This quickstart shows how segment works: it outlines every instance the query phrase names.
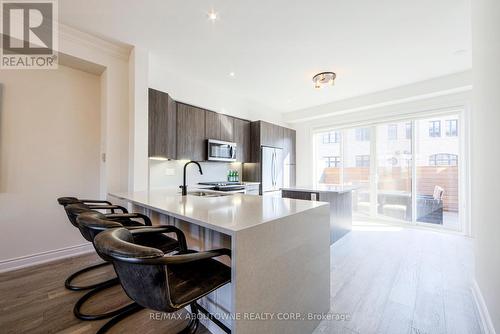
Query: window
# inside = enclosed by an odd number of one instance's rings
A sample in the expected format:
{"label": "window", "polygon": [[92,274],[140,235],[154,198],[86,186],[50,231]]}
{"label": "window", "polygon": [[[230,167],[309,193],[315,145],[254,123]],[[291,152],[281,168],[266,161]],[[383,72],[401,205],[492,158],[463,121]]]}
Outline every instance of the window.
{"label": "window", "polygon": [[440,153],[436,154],[430,155],[429,160],[429,165],[432,166],[457,166],[458,164],[458,157],[456,154]]}
{"label": "window", "polygon": [[429,124],[429,136],[432,137],[441,137],[441,121],[430,121]]}
{"label": "window", "polygon": [[412,139],[412,124],[413,123],[410,122],[406,123],[405,127],[406,133],[406,139]]}
{"label": "window", "polygon": [[327,157],[324,157],[325,163],[325,168],[330,168],[334,167],[335,168],[340,167],[340,157],[338,156],[331,156]]}
{"label": "window", "polygon": [[370,139],[370,135],[369,128],[356,128],[355,131],[356,140],[359,141],[369,141]]}
{"label": "window", "polygon": [[391,140],[397,140],[398,134],[397,135],[398,129],[398,128],[397,124],[389,124],[388,127],[388,139]]}
{"label": "window", "polygon": [[458,136],[458,120],[454,119],[455,120],[447,120],[445,121],[446,131],[446,136],[450,137],[454,137]]}
{"label": "window", "polygon": [[324,144],[335,143],[339,143],[340,141],[340,133],[336,131],[335,132],[331,132],[323,134],[322,137],[322,143]]}
{"label": "window", "polygon": [[368,155],[357,155],[356,158],[356,167],[369,167],[370,165],[370,156]]}

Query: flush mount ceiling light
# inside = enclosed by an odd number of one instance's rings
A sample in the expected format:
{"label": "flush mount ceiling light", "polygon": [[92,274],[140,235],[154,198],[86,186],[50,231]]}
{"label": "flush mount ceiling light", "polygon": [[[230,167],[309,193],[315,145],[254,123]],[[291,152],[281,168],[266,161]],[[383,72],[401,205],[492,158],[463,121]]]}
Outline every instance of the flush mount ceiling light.
{"label": "flush mount ceiling light", "polygon": [[218,14],[213,8],[207,15],[209,20],[213,22],[215,22],[218,18]]}
{"label": "flush mount ceiling light", "polygon": [[334,81],[336,78],[336,74],[333,72],[322,72],[315,75],[312,80],[316,89],[319,89],[325,86],[332,86],[334,85]]}

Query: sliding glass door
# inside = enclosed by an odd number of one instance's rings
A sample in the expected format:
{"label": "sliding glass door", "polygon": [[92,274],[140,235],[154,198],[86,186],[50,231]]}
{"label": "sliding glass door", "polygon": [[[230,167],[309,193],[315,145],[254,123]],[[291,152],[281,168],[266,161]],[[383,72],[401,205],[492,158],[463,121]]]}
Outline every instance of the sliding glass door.
{"label": "sliding glass door", "polygon": [[315,182],[321,184],[332,184],[353,185],[356,189],[353,193],[353,211],[358,214],[412,224],[424,224],[428,226],[460,230],[459,209],[460,197],[459,187],[460,183],[459,162],[460,143],[459,136],[459,114],[436,117],[381,123],[369,126],[334,130],[317,133],[315,137]]}
{"label": "sliding glass door", "polygon": [[416,121],[416,199],[416,222],[430,224],[460,231],[459,216],[459,154],[460,150],[459,135],[459,115],[449,115],[447,116],[424,119]]}
{"label": "sliding glass door", "polygon": [[399,122],[397,123],[389,123],[376,126],[377,137],[376,138],[376,158],[377,178],[376,182],[377,200],[377,213],[381,216],[408,222],[412,221],[412,134],[412,122]]}

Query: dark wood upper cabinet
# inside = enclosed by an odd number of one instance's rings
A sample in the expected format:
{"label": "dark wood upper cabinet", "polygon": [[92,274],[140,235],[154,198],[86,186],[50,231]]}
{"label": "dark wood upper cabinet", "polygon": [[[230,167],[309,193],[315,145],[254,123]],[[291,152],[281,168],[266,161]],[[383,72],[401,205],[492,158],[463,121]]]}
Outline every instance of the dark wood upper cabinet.
{"label": "dark wood upper cabinet", "polygon": [[[296,137],[295,130],[289,129],[264,121],[257,121],[253,122],[221,114],[175,101],[166,93],[149,88],[149,157],[161,157],[170,159],[202,161],[206,160],[206,139],[213,139],[237,143],[237,154],[236,158],[238,162],[260,162],[260,152],[261,146],[268,146],[282,148],[284,159],[283,163],[289,165],[295,165],[296,161],[295,153]],[[294,175],[295,168],[289,172]]]}
{"label": "dark wood upper cabinet", "polygon": [[251,161],[251,157],[250,146],[251,142],[250,137],[251,139],[250,122],[248,121],[235,118],[233,119],[234,141],[237,145],[236,151],[237,155],[236,157],[238,162],[247,162]]}
{"label": "dark wood upper cabinet", "polygon": [[206,139],[213,139],[220,140],[220,136],[221,124],[219,120],[219,116],[217,113],[210,111],[206,111],[205,120],[205,133]]}
{"label": "dark wood upper cabinet", "polygon": [[224,141],[233,142],[234,138],[234,118],[229,116],[206,110],[206,115],[205,125],[206,129],[206,139],[214,139]]}
{"label": "dark wood upper cabinet", "polygon": [[283,127],[270,123],[263,121],[259,121],[260,125],[260,139],[261,145],[268,146],[283,148]]}
{"label": "dark wood upper cabinet", "polygon": [[159,157],[171,159],[177,159],[176,148],[176,139],[177,135],[176,128],[176,102],[166,93],[152,89],[148,89],[148,126],[149,130],[148,139],[148,157]]}
{"label": "dark wood upper cabinet", "polygon": [[218,114],[219,118],[220,126],[220,140],[224,141],[233,142],[234,140],[234,118],[226,115],[220,114]]}
{"label": "dark wood upper cabinet", "polygon": [[292,129],[287,128],[283,128],[284,133],[283,140],[283,151],[284,163],[287,164],[296,164],[296,156],[295,152],[296,148],[296,131]]}
{"label": "dark wood upper cabinet", "polygon": [[201,161],[206,160],[205,123],[206,111],[203,109],[181,103],[177,103],[177,159],[182,160],[190,160]]}

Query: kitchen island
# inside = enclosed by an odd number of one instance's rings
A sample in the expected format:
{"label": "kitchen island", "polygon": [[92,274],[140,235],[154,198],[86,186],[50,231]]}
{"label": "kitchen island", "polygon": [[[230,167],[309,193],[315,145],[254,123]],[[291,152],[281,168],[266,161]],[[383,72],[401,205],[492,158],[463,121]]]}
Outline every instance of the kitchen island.
{"label": "kitchen island", "polygon": [[[135,210],[139,209],[153,218],[154,223],[173,224],[184,230],[190,248],[202,250],[224,247],[231,248],[233,257],[219,259],[231,266],[232,276],[231,284],[223,287],[204,298],[200,303],[213,313],[217,314],[225,324],[232,328],[232,333],[311,333],[320,321],[318,316],[329,311],[330,301],[329,209],[326,203],[239,194],[214,196],[199,196],[197,191],[182,197],[177,190],[153,190],[148,192],[118,193],[109,194],[115,199],[133,204]],[[205,323],[214,334],[219,328],[209,323]],[[311,315],[317,316],[311,321]]]}
{"label": "kitchen island", "polygon": [[341,238],[350,231],[352,230],[352,191],[357,188],[353,186],[323,185],[292,187],[282,188],[282,198],[290,198],[326,202],[330,203],[330,243],[332,244]]}

